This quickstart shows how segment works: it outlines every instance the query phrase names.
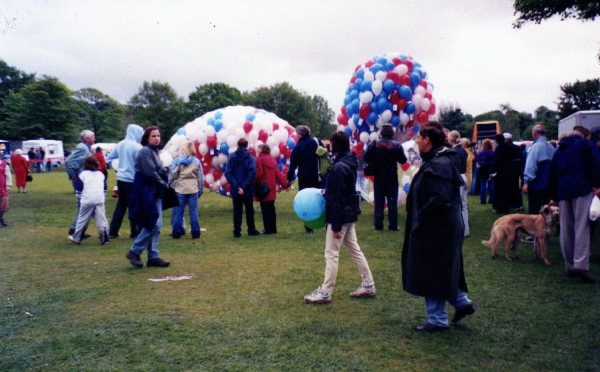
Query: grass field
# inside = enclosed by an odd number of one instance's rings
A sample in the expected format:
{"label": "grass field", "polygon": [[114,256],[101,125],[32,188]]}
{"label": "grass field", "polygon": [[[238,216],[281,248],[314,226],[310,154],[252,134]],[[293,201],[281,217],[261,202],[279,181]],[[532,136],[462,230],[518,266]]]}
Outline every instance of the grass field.
{"label": "grass field", "polygon": [[[410,329],[424,319],[424,301],[402,292],[400,260],[404,229],[400,232],[372,231],[372,207],[366,203],[357,226],[359,241],[373,271],[379,294],[374,300],[352,300],[347,294],[359,284],[359,275],[346,255],[342,253],[337,287],[331,304],[322,306],[304,305],[302,297],[320,284],[323,274],[324,231],[307,235],[290,207],[295,192],[282,193],[277,203],[279,235],[233,238],[230,199],[210,193],[200,199],[200,222],[207,230],[199,240],[170,238],[169,212],[165,216],[160,250],[163,257],[173,262],[169,268],[132,268],[124,257],[132,241],[126,237],[113,240],[109,246],[100,247],[93,223],[89,231],[95,235],[79,246],[69,244],[65,235],[74,213],[75,201],[64,173],[35,174],[28,194],[11,194],[11,211],[5,215],[11,227],[0,229],[0,371],[50,370],[55,371],[168,371],[191,370],[232,371],[307,371],[312,370],[373,371],[600,371],[600,284],[586,285],[565,276],[556,236],[549,245],[550,267],[532,257],[530,245],[520,245],[518,261],[490,260],[490,251],[480,244],[496,216],[474,196],[470,200],[471,237],[464,242],[464,259],[471,298],[477,302],[480,311],[446,333],[418,334]],[[600,280],[600,237],[594,239],[592,271]],[[183,274],[193,275],[192,280],[151,282],[150,278]],[[116,200],[107,198],[107,214],[110,221]],[[401,207],[401,226],[406,215]],[[257,207],[257,221],[260,230],[260,214]],[[129,233],[126,223],[121,235]]]}

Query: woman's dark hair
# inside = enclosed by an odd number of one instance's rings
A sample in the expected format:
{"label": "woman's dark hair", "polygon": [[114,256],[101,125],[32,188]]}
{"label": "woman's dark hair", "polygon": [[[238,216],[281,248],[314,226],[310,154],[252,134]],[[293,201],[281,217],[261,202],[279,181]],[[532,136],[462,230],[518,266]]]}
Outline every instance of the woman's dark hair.
{"label": "woman's dark hair", "polygon": [[145,128],[141,141],[141,145],[144,146],[148,145],[149,137],[152,131],[156,130],[160,132],[160,129],[156,126],[150,126],[146,128]]}
{"label": "woman's dark hair", "polygon": [[265,144],[261,144],[260,147],[261,153],[271,154],[270,153],[270,149],[269,145]]}
{"label": "woman's dark hair", "polygon": [[394,134],[394,129],[392,125],[388,124],[384,124],[381,128],[380,130],[380,134],[382,138],[386,138],[389,139],[393,138]]}
{"label": "woman's dark hair", "polygon": [[432,148],[436,148],[444,145],[446,137],[443,129],[442,125],[436,122],[431,122],[423,126],[422,126],[419,132],[421,136],[425,138],[429,138]]}
{"label": "woman's dark hair", "polygon": [[350,149],[350,145],[349,138],[345,132],[339,131],[335,131],[337,132],[332,133],[329,139],[331,144],[332,152],[336,154],[348,152]]}
{"label": "woman's dark hair", "polygon": [[89,170],[97,170],[101,167],[100,166],[98,159],[94,156],[92,155],[85,158],[84,161],[83,165],[84,169]]}

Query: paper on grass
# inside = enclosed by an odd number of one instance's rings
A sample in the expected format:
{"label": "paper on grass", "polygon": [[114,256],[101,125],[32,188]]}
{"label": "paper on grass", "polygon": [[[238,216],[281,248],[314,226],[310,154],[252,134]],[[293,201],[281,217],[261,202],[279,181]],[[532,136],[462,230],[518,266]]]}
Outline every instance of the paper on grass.
{"label": "paper on grass", "polygon": [[169,281],[189,280],[190,279],[194,276],[192,275],[182,275],[178,276],[169,276],[157,278],[151,278],[147,280],[154,282]]}

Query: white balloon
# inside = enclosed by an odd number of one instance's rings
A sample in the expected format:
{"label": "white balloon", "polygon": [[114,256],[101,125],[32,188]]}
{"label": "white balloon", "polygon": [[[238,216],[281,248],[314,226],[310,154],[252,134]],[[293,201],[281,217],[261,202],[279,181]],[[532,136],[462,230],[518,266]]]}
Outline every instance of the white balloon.
{"label": "white balloon", "polygon": [[378,71],[375,75],[376,80],[382,82],[386,79],[387,75],[388,74],[384,71]]}
{"label": "white balloon", "polygon": [[112,169],[117,170],[118,170],[119,164],[119,160],[118,158],[111,160],[111,165]]}
{"label": "white balloon", "polygon": [[378,80],[374,80],[372,84],[372,90],[374,95],[378,95],[381,93],[382,89],[382,82]]}
{"label": "white balloon", "polygon": [[213,168],[218,169],[220,168],[220,164],[219,159],[218,157],[213,157],[211,163],[213,167]]}
{"label": "white balloon", "polygon": [[403,64],[398,64],[394,69],[395,73],[396,72],[400,75],[404,75],[408,72],[408,68],[407,66]]}
{"label": "white balloon", "polygon": [[405,191],[401,188],[399,188],[398,194],[397,205],[399,206],[405,203],[407,195]]}
{"label": "white balloon", "polygon": [[363,78],[364,81],[373,81],[375,78],[374,74],[370,70],[366,69],[368,70],[365,70]]}
{"label": "white balloon", "polygon": [[420,85],[415,88],[414,93],[420,95],[420,96],[424,96],[426,92],[426,89]]}
{"label": "white balloon", "polygon": [[212,184],[214,181],[214,177],[212,173],[208,173],[207,175],[206,173],[204,180],[205,178],[205,182],[209,183],[207,184]]}
{"label": "white balloon", "polygon": [[229,135],[226,140],[226,142],[230,149],[231,148],[237,146],[237,143],[238,139],[233,135]]}
{"label": "white balloon", "polygon": [[390,110],[386,110],[382,112],[380,116],[384,123],[389,123],[391,119],[392,115],[392,113]]}
{"label": "white balloon", "polygon": [[372,101],[373,97],[373,93],[369,91],[364,92],[360,93],[359,98],[361,103],[368,103]]}
{"label": "white balloon", "polygon": [[353,121],[349,121],[348,123],[348,127],[352,130],[352,132],[356,131],[357,127],[356,129],[356,126]]}
{"label": "white balloon", "polygon": [[281,142],[286,142],[289,136],[289,132],[286,130],[282,128],[281,127],[278,131],[277,129],[276,135],[280,143]]}
{"label": "white balloon", "polygon": [[423,97],[420,95],[415,94],[415,95],[412,96],[412,101],[413,103],[417,108],[420,107]]}
{"label": "white balloon", "polygon": [[243,138],[245,137],[245,133],[243,129],[244,128],[236,128],[234,132],[234,136],[238,139]]}
{"label": "white balloon", "polygon": [[229,134],[228,131],[224,130],[220,130],[216,135],[217,139],[217,143],[221,143],[226,142],[226,140]]}
{"label": "white balloon", "polygon": [[379,133],[377,132],[372,132],[369,137],[370,142],[376,141],[379,137]]}
{"label": "white balloon", "polygon": [[199,151],[202,156],[205,156],[208,152],[208,145],[205,143],[201,143],[199,146]]}
{"label": "white balloon", "polygon": [[271,156],[275,158],[278,158],[280,154],[280,151],[278,146],[271,148]]}
{"label": "white balloon", "polygon": [[218,157],[218,161],[219,165],[225,165],[227,163],[228,157],[227,155],[223,154],[219,154]]}
{"label": "white balloon", "polygon": [[279,143],[277,138],[274,136],[269,136],[266,142],[267,145],[272,149],[275,147],[277,147]]}
{"label": "white balloon", "polygon": [[258,138],[258,131],[255,129],[254,129],[249,133],[248,138],[249,143],[254,144],[257,142]]}
{"label": "white balloon", "polygon": [[402,113],[400,116],[400,121],[402,125],[406,125],[409,121],[410,119],[408,114],[406,113]]}
{"label": "white balloon", "polygon": [[170,167],[173,161],[173,159],[172,155],[168,152],[163,150],[159,153],[159,157],[164,167]]}
{"label": "white balloon", "polygon": [[425,98],[423,98],[420,106],[423,111],[428,111],[430,109],[431,105],[431,103],[429,99]]}
{"label": "white balloon", "polygon": [[360,141],[364,143],[367,143],[369,139],[369,133],[365,132],[362,132],[359,137]]}
{"label": "white balloon", "polygon": [[231,147],[228,149],[228,153],[231,154],[235,153],[237,151],[238,147]]}
{"label": "white balloon", "polygon": [[207,139],[207,136],[203,131],[199,131],[197,140],[198,140],[199,143],[206,143]]}
{"label": "white balloon", "polygon": [[210,126],[207,126],[205,132],[208,137],[210,137],[214,135],[215,134],[215,130],[214,127]]}
{"label": "white balloon", "polygon": [[411,182],[411,180],[410,176],[409,176],[405,174],[402,178],[401,181],[401,185],[403,185]]}

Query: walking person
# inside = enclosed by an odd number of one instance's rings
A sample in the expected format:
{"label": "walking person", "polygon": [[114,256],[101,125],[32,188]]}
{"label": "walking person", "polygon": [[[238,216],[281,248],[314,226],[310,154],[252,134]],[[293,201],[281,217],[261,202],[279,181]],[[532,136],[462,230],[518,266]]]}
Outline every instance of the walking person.
{"label": "walking person", "polygon": [[402,145],[393,139],[395,131],[392,125],[386,124],[380,128],[380,139],[371,143],[364,155],[365,161],[373,171],[374,181],[374,230],[383,230],[384,218],[384,211],[386,203],[388,208],[388,229],[392,231],[398,231],[398,211],[397,207],[399,187],[397,164],[404,164],[407,160]]}
{"label": "walking person", "polygon": [[149,126],[145,130],[141,140],[142,149],[138,152],[135,165],[135,172],[130,213],[130,217],[142,228],[125,257],[127,258],[132,266],[139,268],[144,267],[141,258],[141,254],[146,248],[148,257],[146,265],[150,267],[168,267],[171,263],[161,258],[158,248],[162,225],[162,200],[168,187],[168,177],[167,172],[159,156],[158,151],[161,141],[160,129],[155,126]]}
{"label": "walking person", "polygon": [[477,310],[466,294],[468,290],[463,269],[462,248],[464,237],[464,225],[460,187],[464,185],[464,180],[458,167],[460,154],[444,147],[444,133],[439,123],[431,123],[422,127],[415,138],[423,163],[413,179],[407,198],[407,213],[404,244],[402,252],[402,277],[404,290],[412,295],[425,297],[427,321],[413,328],[418,332],[428,332],[443,331],[449,329],[448,315],[445,306],[448,301],[456,310],[452,320],[454,324]]}
{"label": "walking person", "polygon": [[[291,184],[295,178],[297,169],[298,189],[302,190],[306,188],[322,188],[323,185],[319,177],[319,158],[316,152],[319,145],[318,140],[311,136],[310,132],[310,128],[304,125],[297,125],[296,132],[299,137],[298,142],[292,151],[290,158],[289,170],[287,176],[287,181]],[[305,226],[306,233],[313,233],[314,231],[311,227]]]}
{"label": "walking person", "polygon": [[[140,142],[145,129],[136,124],[128,124],[126,132],[126,138],[121,140],[108,156],[107,162],[111,162],[118,158],[118,166],[115,168],[117,181],[117,204],[112,217],[109,230],[109,237],[114,238],[119,237],[119,232],[125,215],[128,209],[131,211],[131,202],[135,172],[135,167],[137,155],[142,146]],[[142,228],[133,219],[129,217],[130,227],[130,233],[129,237],[135,239]]]}
{"label": "walking person", "polygon": [[355,227],[355,223],[358,219],[359,210],[359,200],[355,190],[358,161],[355,154],[350,151],[350,144],[349,137],[343,132],[338,131],[329,136],[334,157],[334,163],[330,168],[324,195],[326,203],[325,220],[327,226],[325,246],[325,275],[322,285],[311,293],[304,296],[304,301],[309,304],[323,304],[330,303],[332,299],[331,295],[335,287],[339,262],[339,256],[342,245],[344,245],[348,254],[355,264],[360,274],[361,284],[356,290],[350,293],[351,298],[368,298],[377,296],[374,280],[367,261],[358,243]]}
{"label": "walking person", "polygon": [[174,160],[171,167],[171,177],[170,184],[176,191],[179,203],[173,210],[172,229],[171,235],[176,240],[186,233],[183,224],[185,207],[188,207],[192,239],[196,239],[200,238],[201,232],[199,221],[198,208],[198,200],[203,192],[204,181],[202,165],[196,156],[196,150],[193,143],[186,140],[181,146],[182,154]]}
{"label": "walking person", "polygon": [[233,206],[233,234],[235,238],[241,237],[241,232],[242,214],[245,209],[247,227],[249,236],[253,236],[260,235],[260,232],[256,229],[255,225],[253,201],[253,188],[256,171],[256,163],[254,159],[247,149],[248,143],[247,139],[241,138],[237,142],[238,147],[236,151],[231,155],[227,163],[225,175],[230,185],[230,190]]}
{"label": "walking person", "polygon": [[255,184],[266,183],[269,189],[266,195],[262,196],[255,195],[255,200],[260,203],[264,229],[263,234],[277,234],[277,221],[275,203],[277,196],[277,185],[280,185],[284,189],[289,187],[289,184],[278,168],[276,160],[271,155],[270,148],[266,143],[259,146],[260,152],[256,160],[256,173]]}
{"label": "walking person", "polygon": [[552,161],[555,151],[554,147],[547,141],[545,134],[545,127],[541,124],[536,124],[532,130],[532,137],[534,142],[527,154],[524,173],[524,184],[521,191],[525,194],[528,194],[528,214],[539,214],[542,206],[547,204],[551,201],[550,188],[550,177]]}
{"label": "walking person", "polygon": [[447,139],[452,149],[458,153],[460,157],[456,158],[458,162],[458,169],[463,180],[463,183],[460,188],[460,193],[462,209],[461,212],[464,224],[464,236],[467,237],[470,235],[469,226],[468,199],[467,176],[467,163],[468,155],[461,143],[459,131],[454,130],[449,132]]}
{"label": "walking person", "polygon": [[[77,200],[77,210],[72,224],[68,232],[68,235],[74,235],[77,220],[79,215],[81,194],[83,185],[78,175],[83,171],[83,162],[91,153],[91,147],[95,141],[95,137],[94,132],[87,130],[83,130],[80,134],[80,143],[75,148],[65,161],[65,166],[69,178],[70,178]],[[85,227],[84,229],[84,236],[85,234]]]}
{"label": "walking person", "polygon": [[105,195],[106,189],[105,178],[103,174],[100,170],[100,165],[97,159],[94,155],[90,155],[84,161],[83,168],[85,169],[78,175],[83,185],[80,201],[79,213],[74,233],[68,236],[68,240],[75,244],[80,244],[83,237],[83,233],[92,218],[94,219],[99,235],[101,245],[109,244],[108,227],[108,223],[105,213]]}
{"label": "walking person", "polygon": [[15,176],[16,182],[16,186],[18,190],[18,193],[27,193],[27,176],[30,175],[30,170],[28,161],[23,157],[21,149],[17,149],[14,154],[11,158],[11,163]]}
{"label": "walking person", "polygon": [[8,162],[4,158],[0,157],[0,228],[9,226],[4,217],[5,213],[9,211],[9,191],[12,186],[12,176]]}

